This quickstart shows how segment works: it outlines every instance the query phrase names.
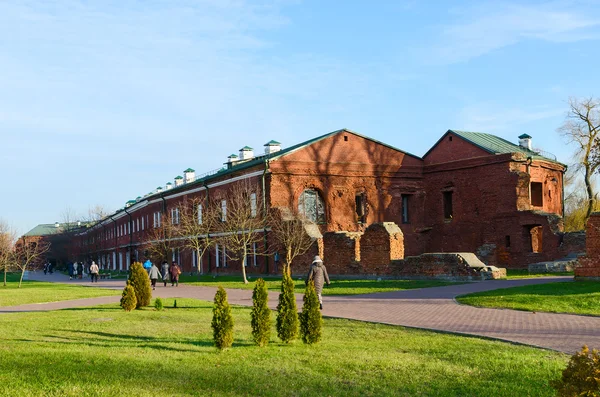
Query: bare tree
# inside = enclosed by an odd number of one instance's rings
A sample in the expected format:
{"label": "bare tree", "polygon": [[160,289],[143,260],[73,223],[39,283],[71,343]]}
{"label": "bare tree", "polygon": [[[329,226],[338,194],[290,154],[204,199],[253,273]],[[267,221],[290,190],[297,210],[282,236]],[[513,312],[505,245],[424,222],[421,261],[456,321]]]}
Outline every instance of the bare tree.
{"label": "bare tree", "polygon": [[558,131],[565,138],[568,143],[574,143],[576,146],[576,151],[574,156],[577,162],[577,167],[583,170],[584,176],[584,180],[587,196],[587,209],[585,215],[585,220],[587,220],[593,210],[595,195],[592,183],[592,175],[597,172],[600,165],[600,156],[599,152],[600,146],[600,100],[591,97],[583,99],[569,98],[569,109],[565,121]]}
{"label": "bare tree", "polygon": [[30,241],[28,237],[22,236],[18,241],[15,247],[15,265],[20,270],[21,274],[18,286],[20,289],[25,272],[30,268],[36,266],[41,265],[42,261],[46,260],[46,254],[50,249],[50,243],[43,240],[37,239]]}
{"label": "bare tree", "polygon": [[7,275],[8,271],[12,270],[14,266],[14,246],[16,238],[16,234],[12,228],[4,221],[0,219],[0,268],[3,273],[3,285],[6,286],[7,284]]}
{"label": "bare tree", "polygon": [[84,221],[88,223],[95,223],[103,219],[111,213],[112,212],[108,211],[103,205],[97,204],[92,207],[89,207],[88,210],[87,216],[83,218]]}
{"label": "bare tree", "polygon": [[204,274],[201,262],[204,253],[216,244],[216,240],[212,238],[210,233],[215,230],[219,220],[218,208],[216,203],[212,203],[203,198],[198,197],[183,201],[179,207],[179,223],[175,230],[175,234],[180,238],[182,246],[196,252],[196,256],[198,263],[198,273]]}
{"label": "bare tree", "polygon": [[247,263],[248,249],[259,243],[263,240],[263,235],[266,224],[266,216],[260,204],[261,200],[258,185],[252,184],[249,180],[244,180],[232,186],[229,190],[227,195],[227,199],[221,202],[221,221],[218,225],[218,229],[219,233],[218,242],[226,248],[228,258],[235,261],[240,261],[244,284],[248,283],[246,275],[245,263]]}
{"label": "bare tree", "polygon": [[161,213],[159,220],[156,223],[149,227],[144,241],[144,245],[149,257],[156,263],[159,263],[163,261],[168,261],[173,249],[179,247],[180,244],[177,240],[177,229],[173,224],[172,217],[167,213]]}
{"label": "bare tree", "polygon": [[276,208],[270,222],[271,233],[278,245],[282,247],[285,252],[284,265],[284,269],[290,271],[292,262],[295,258],[304,254],[310,249],[315,240],[311,234],[311,230],[319,234],[317,226],[313,223],[307,220],[295,211],[292,211],[287,208]]}

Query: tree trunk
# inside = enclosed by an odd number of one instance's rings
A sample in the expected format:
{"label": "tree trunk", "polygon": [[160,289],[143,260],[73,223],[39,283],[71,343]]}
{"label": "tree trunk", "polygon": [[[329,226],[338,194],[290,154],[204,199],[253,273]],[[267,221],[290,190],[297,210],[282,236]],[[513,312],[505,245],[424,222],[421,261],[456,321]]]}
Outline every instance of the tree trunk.
{"label": "tree trunk", "polygon": [[588,205],[584,221],[584,227],[587,222],[590,216],[593,211],[594,203],[594,196],[592,188],[591,180],[590,169],[589,165],[586,164],[585,169],[585,174],[584,178],[588,200]]}
{"label": "tree trunk", "polygon": [[204,274],[202,266],[202,263],[200,255],[200,249],[198,248],[196,248],[196,257],[198,269],[199,274],[202,275]]}
{"label": "tree trunk", "polygon": [[5,265],[4,270],[4,284],[3,284],[6,288],[7,284],[7,265]]}
{"label": "tree trunk", "polygon": [[245,267],[247,252],[246,254],[246,250],[244,247],[243,254],[242,263],[241,263],[243,278],[244,284],[248,284],[248,280],[247,280]]}
{"label": "tree trunk", "polygon": [[22,269],[20,278],[18,288],[20,288],[22,284],[23,276],[24,278],[24,272],[26,271],[26,267],[25,265]]}
{"label": "tree trunk", "polygon": [[291,247],[288,247],[286,251],[286,262],[288,269],[289,270],[291,266],[292,256],[292,251]]}

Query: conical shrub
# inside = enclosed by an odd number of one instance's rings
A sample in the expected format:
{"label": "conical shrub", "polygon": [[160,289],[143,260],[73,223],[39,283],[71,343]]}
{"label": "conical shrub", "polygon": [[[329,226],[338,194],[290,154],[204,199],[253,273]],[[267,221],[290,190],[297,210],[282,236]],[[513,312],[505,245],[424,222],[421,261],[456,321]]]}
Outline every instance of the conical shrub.
{"label": "conical shrub", "polygon": [[320,310],[318,297],[312,279],[307,285],[304,296],[302,312],[300,316],[300,327],[301,337],[304,343],[309,344],[313,344],[319,342],[322,336],[322,318]]}
{"label": "conical shrub", "polygon": [[256,281],[253,293],[253,306],[251,314],[252,335],[255,343],[261,347],[266,345],[269,343],[271,327],[271,311],[268,307],[268,290],[265,282],[261,277]]}
{"label": "conical shrub", "polygon": [[148,274],[140,262],[136,262],[131,265],[129,273],[129,281],[134,289],[137,300],[136,308],[139,308],[143,306],[149,306],[152,297],[152,293]]}
{"label": "conical shrub", "polygon": [[277,332],[278,336],[283,342],[288,343],[297,338],[298,332],[298,316],[296,302],[294,294],[294,284],[290,274],[289,266],[285,266],[283,270],[283,274],[281,292],[279,296],[279,302],[277,308],[278,313],[276,323]]}
{"label": "conical shrub", "polygon": [[129,280],[128,280],[122,294],[122,297],[120,301],[120,305],[125,311],[129,312],[136,308],[137,303],[137,299],[135,293],[135,291],[131,284]]}
{"label": "conical shrub", "polygon": [[213,314],[211,325],[213,329],[213,338],[216,347],[222,350],[231,347],[233,340],[233,319],[230,306],[227,300],[227,292],[221,287],[219,287],[214,299]]}
{"label": "conical shrub", "polygon": [[164,306],[163,302],[161,298],[156,298],[155,301],[155,309],[158,311],[162,311],[164,307]]}

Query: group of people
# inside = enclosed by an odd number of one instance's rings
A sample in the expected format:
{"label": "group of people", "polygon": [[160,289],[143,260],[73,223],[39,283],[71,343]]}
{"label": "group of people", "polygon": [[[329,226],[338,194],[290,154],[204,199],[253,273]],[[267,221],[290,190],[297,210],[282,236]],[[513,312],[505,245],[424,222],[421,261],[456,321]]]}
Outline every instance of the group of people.
{"label": "group of people", "polygon": [[180,267],[174,261],[170,266],[165,260],[161,265],[160,269],[148,259],[144,264],[144,268],[148,271],[149,277],[151,281],[152,289],[155,290],[156,284],[158,279],[161,278],[163,281],[165,288],[170,280],[172,286],[179,286],[179,277],[182,272]]}
{"label": "group of people", "polygon": [[[68,265],[68,269],[69,279],[71,280],[75,278],[76,279],[82,279],[84,274],[84,264],[81,262],[70,262]],[[93,261],[92,264],[96,264]],[[87,272],[91,274],[91,271]],[[93,266],[90,266],[90,270],[91,268]]]}

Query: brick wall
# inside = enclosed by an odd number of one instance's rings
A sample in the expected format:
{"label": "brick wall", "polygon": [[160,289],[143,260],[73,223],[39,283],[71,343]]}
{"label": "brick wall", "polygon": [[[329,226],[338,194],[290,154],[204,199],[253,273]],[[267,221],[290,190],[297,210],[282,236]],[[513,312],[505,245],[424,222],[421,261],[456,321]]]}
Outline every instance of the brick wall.
{"label": "brick wall", "polygon": [[586,255],[579,259],[579,266],[575,268],[575,278],[600,278],[600,213],[597,212],[592,214],[588,220],[586,227],[586,233],[587,237],[586,242]]}

